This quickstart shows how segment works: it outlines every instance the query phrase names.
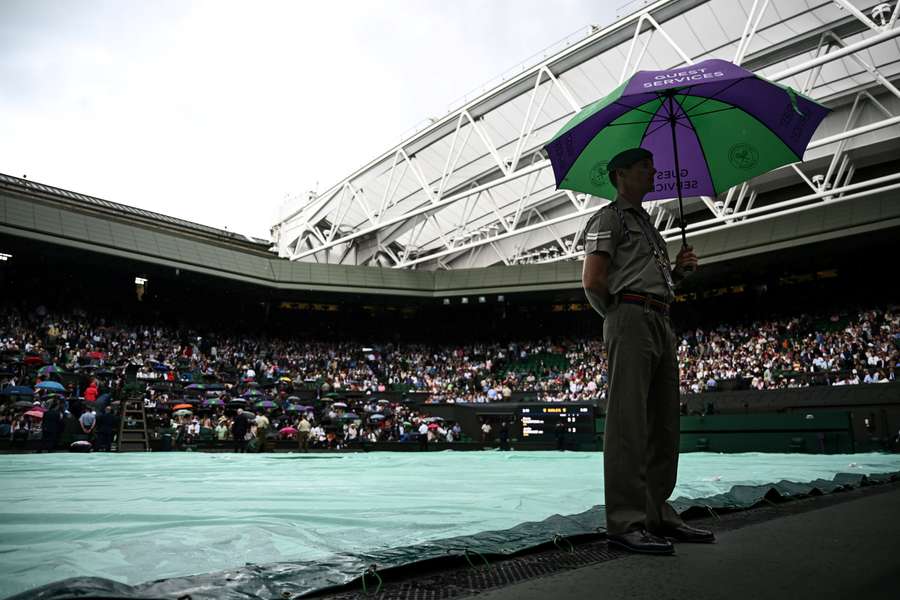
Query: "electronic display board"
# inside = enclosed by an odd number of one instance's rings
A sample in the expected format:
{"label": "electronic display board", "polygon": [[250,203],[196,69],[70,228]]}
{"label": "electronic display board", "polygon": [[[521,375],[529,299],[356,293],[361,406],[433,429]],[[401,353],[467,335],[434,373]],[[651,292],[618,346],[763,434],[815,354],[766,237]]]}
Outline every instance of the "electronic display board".
{"label": "electronic display board", "polygon": [[595,434],[594,409],[590,406],[577,405],[550,405],[546,406],[534,406],[522,407],[518,409],[519,422],[521,426],[522,439],[526,441],[555,441],[557,423],[562,423],[565,429],[567,437],[583,435],[593,438]]}

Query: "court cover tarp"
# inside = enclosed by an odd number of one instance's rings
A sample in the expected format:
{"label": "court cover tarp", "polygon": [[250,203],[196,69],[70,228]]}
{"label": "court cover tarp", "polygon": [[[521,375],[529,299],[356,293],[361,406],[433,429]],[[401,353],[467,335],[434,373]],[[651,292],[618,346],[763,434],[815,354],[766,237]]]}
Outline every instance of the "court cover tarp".
{"label": "court cover tarp", "polygon": [[[142,599],[155,598],[176,598],[189,594],[192,600],[207,599],[294,598],[315,592],[359,582],[364,573],[374,565],[379,573],[416,564],[446,562],[448,566],[465,559],[476,566],[500,557],[508,557],[548,544],[559,544],[564,539],[603,535],[605,520],[604,507],[596,506],[586,511],[571,515],[554,515],[538,522],[525,522],[505,530],[489,531],[403,547],[385,549],[370,553],[344,553],[325,560],[257,565],[248,564],[241,568],[200,575],[170,578],[132,586],[97,577],[73,577],[13,596],[7,600],[58,600],[88,596]],[[734,485],[728,492],[697,499],[677,498],[671,504],[686,518],[749,509],[760,505],[837,492],[864,485],[900,480],[900,471],[865,475],[857,473],[838,473],[831,480],[817,479],[803,484],[786,480],[763,485]],[[369,584],[374,585],[375,579],[369,574]]]}

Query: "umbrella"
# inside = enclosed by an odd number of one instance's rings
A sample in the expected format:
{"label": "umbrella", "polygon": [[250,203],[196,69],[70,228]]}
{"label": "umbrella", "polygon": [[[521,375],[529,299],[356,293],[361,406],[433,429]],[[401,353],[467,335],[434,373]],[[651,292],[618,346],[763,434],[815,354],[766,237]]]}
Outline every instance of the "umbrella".
{"label": "umbrella", "polygon": [[434,430],[438,429],[439,425],[436,423],[431,423],[427,426],[429,430]]}
{"label": "umbrella", "polygon": [[32,396],[34,392],[32,388],[28,386],[11,386],[6,388],[2,391],[0,391],[0,395],[13,396]]}
{"label": "umbrella", "polygon": [[259,383],[253,381],[249,381],[244,385],[248,388],[257,388],[259,387]]}
{"label": "umbrella", "polygon": [[614,156],[627,149],[640,147],[651,152],[657,172],[652,190],[643,197],[643,202],[678,197],[683,244],[687,246],[682,206],[682,191],[689,190],[689,196],[714,196],[734,186],[780,166],[802,161],[806,147],[818,126],[830,110],[787,87],[776,84],[724,60],[712,59],[668,71],[639,71],[604,98],[586,107],[568,122],[545,146],[553,167],[557,187],[613,199],[618,193],[607,174],[607,164]]}
{"label": "umbrella", "polygon": [[65,387],[58,382],[54,381],[44,381],[34,386],[38,389],[51,390],[59,392],[65,392]]}
{"label": "umbrella", "polygon": [[285,410],[285,412],[290,412],[294,413],[299,412],[303,412],[304,407],[298,405],[290,404]]}
{"label": "umbrella", "polygon": [[383,404],[385,405],[390,404],[390,401],[385,399],[380,399],[376,401],[379,404]]}
{"label": "umbrella", "polygon": [[23,361],[24,364],[29,366],[34,365],[40,365],[44,364],[44,360],[39,356],[26,356]]}
{"label": "umbrella", "polygon": [[330,392],[332,393],[328,393],[324,394],[323,398],[333,398],[335,399],[344,397],[342,395],[342,394],[334,392]]}
{"label": "umbrella", "polygon": [[48,376],[52,374],[61,375],[67,373],[62,369],[54,365],[41,367],[38,371],[38,374],[42,376]]}
{"label": "umbrella", "polygon": [[183,403],[179,403],[172,407],[176,412],[175,414],[176,414],[182,410],[187,410],[189,413],[193,407],[191,404]]}
{"label": "umbrella", "polygon": [[377,414],[372,414],[369,418],[370,421],[380,421],[385,419],[386,418],[384,415],[375,413]]}
{"label": "umbrella", "polygon": [[46,409],[42,406],[39,404],[34,404],[31,409],[33,411],[37,411],[42,413],[46,412],[47,409]]}
{"label": "umbrella", "polygon": [[290,435],[295,434],[299,431],[298,430],[292,427],[285,427],[281,429],[277,432],[281,435]]}
{"label": "umbrella", "polygon": [[445,420],[441,417],[435,416],[431,417],[428,417],[422,420],[427,423],[439,422],[443,422]]}
{"label": "umbrella", "polygon": [[31,417],[41,419],[43,418],[43,412],[38,410],[31,410],[24,413],[24,414]]}
{"label": "umbrella", "polygon": [[241,416],[242,416],[249,419],[254,419],[256,418],[256,414],[252,412],[248,411],[243,411]]}
{"label": "umbrella", "polygon": [[277,407],[276,403],[270,400],[265,400],[254,403],[257,408],[270,409]]}
{"label": "umbrella", "polygon": [[340,417],[344,420],[351,421],[356,420],[360,418],[357,414],[353,413],[347,413],[343,415]]}
{"label": "umbrella", "polygon": [[185,386],[184,390],[194,390],[205,391],[210,388],[205,384],[198,384],[195,383]]}
{"label": "umbrella", "polygon": [[264,397],[265,394],[255,389],[247,391],[240,396],[245,398],[249,398]]}
{"label": "umbrella", "polygon": [[32,401],[29,401],[22,400],[15,402],[13,405],[14,408],[31,408],[33,405]]}
{"label": "umbrella", "polygon": [[337,408],[347,408],[348,405],[346,403],[342,402],[334,402],[332,405],[332,407]]}
{"label": "umbrella", "polygon": [[206,406],[224,406],[225,402],[218,398],[208,398],[202,403]]}
{"label": "umbrella", "polygon": [[301,400],[298,396],[294,395],[292,395],[287,397],[287,401],[294,403],[299,403]]}
{"label": "umbrella", "polygon": [[177,410],[172,414],[175,416],[181,417],[182,416],[189,416],[193,414],[191,410],[183,409],[179,410]]}

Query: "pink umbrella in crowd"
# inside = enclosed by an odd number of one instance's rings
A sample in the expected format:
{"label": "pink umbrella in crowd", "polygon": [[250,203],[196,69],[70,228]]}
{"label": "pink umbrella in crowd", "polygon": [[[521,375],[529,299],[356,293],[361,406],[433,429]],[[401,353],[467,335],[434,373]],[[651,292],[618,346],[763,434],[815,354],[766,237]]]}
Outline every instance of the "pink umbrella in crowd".
{"label": "pink umbrella in crowd", "polygon": [[298,433],[298,430],[292,427],[285,427],[280,429],[278,433],[283,437],[287,437],[295,435]]}

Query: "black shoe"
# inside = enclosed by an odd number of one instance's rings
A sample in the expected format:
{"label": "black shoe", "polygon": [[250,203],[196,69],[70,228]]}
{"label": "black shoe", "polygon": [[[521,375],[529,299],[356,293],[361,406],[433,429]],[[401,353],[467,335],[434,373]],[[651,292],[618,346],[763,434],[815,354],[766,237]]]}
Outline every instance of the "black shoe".
{"label": "black shoe", "polygon": [[677,527],[664,528],[660,531],[655,532],[656,534],[664,537],[668,540],[675,542],[702,543],[715,543],[715,537],[712,531],[695,528],[684,524]]}
{"label": "black shoe", "polygon": [[623,548],[631,552],[648,554],[665,555],[669,555],[674,554],[674,546],[666,539],[652,534],[643,529],[637,529],[626,533],[607,536],[608,544]]}

